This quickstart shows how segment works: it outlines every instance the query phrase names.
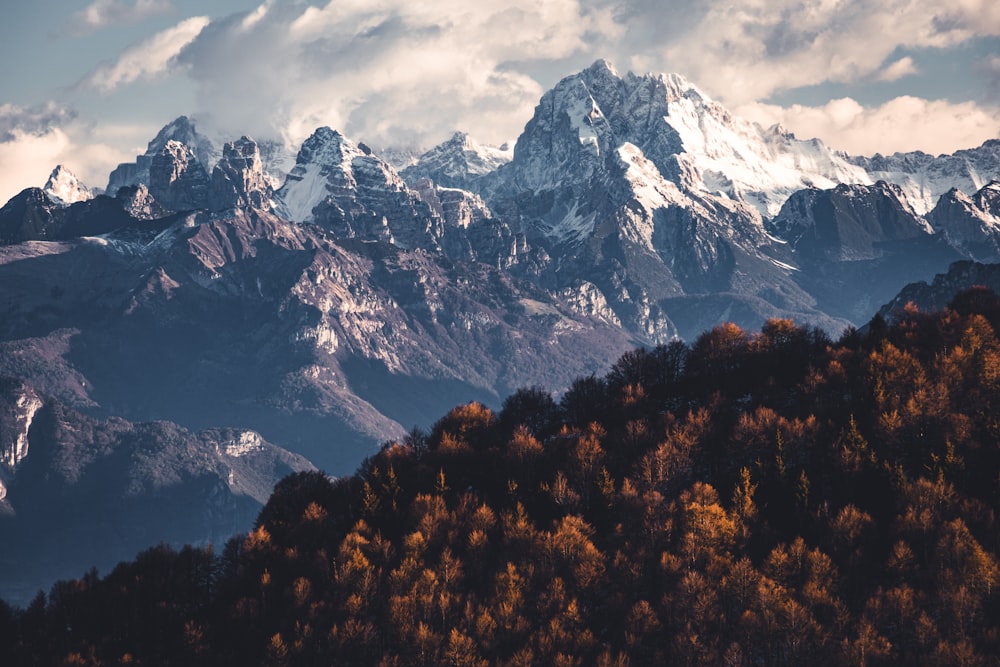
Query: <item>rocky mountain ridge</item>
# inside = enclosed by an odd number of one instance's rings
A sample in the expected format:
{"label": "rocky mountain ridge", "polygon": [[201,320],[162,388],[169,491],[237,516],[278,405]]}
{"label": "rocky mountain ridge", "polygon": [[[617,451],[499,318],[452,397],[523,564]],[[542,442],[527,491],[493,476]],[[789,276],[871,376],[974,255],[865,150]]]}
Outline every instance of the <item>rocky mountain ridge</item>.
{"label": "rocky mountain ridge", "polygon": [[[162,129],[134,164],[120,166],[109,179],[109,194],[63,207],[42,190],[25,191],[0,212],[0,233],[7,244],[57,240],[64,245],[9,246],[0,269],[15,277],[6,298],[15,305],[5,335],[8,342],[71,340],[64,365],[88,379],[104,374],[109,380],[87,390],[86,401],[136,417],[152,416],[154,405],[172,415],[212,413],[193,400],[130,398],[123,382],[101,368],[121,327],[134,326],[167,347],[164,355],[205,383],[237,387],[263,383],[258,396],[206,403],[228,419],[275,420],[232,405],[270,405],[279,412],[337,418],[351,440],[397,433],[422,413],[387,399],[387,381],[451,382],[488,398],[544,379],[565,360],[576,357],[559,378],[597,368],[627,346],[690,338],[725,319],[753,329],[769,317],[790,317],[831,331],[862,322],[901,285],[930,276],[958,258],[986,256],[990,243],[939,214],[923,216],[908,200],[906,187],[874,181],[861,164],[812,141],[801,141],[778,128],[764,129],[733,116],[679,75],[622,75],[600,60],[546,92],[511,152],[489,149],[459,133],[400,172],[367,146],[322,127],[304,142],[291,169],[276,188],[280,150],[245,136],[218,147],[183,116]],[[35,266],[88,265],[83,278],[104,284],[101,298],[30,274]],[[151,323],[159,319],[191,331],[215,331],[218,336],[162,339]],[[988,238],[986,192],[962,209]],[[279,360],[271,377],[232,369],[260,363],[260,353]],[[592,346],[582,353],[569,353],[566,331]],[[139,278],[99,280],[91,262],[108,275],[128,274]],[[874,159],[865,167],[893,173],[891,163]],[[244,342],[246,334],[268,343],[251,351]],[[89,366],[81,349],[105,352]],[[976,174],[995,168],[983,152]],[[150,348],[128,342],[136,361]],[[162,381],[183,382],[164,365]],[[300,425],[293,442],[316,432]],[[40,299],[40,284],[61,299]],[[234,320],[225,325],[214,315],[225,312]],[[930,163],[920,158],[909,173]]]}

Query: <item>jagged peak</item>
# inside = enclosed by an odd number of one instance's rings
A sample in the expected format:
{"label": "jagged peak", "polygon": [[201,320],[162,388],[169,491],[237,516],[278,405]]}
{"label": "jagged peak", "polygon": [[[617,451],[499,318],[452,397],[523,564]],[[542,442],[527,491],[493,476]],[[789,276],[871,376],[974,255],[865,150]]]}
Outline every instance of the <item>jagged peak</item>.
{"label": "jagged peak", "polygon": [[952,187],[940,197],[945,198],[971,202],[971,200],[967,194],[957,187]]}
{"label": "jagged peak", "polygon": [[513,153],[509,144],[499,147],[479,143],[464,131],[456,131],[446,140],[420,155],[416,163],[408,166],[399,173],[408,180],[417,180],[423,178],[430,178],[440,186],[468,189],[470,181],[493,171],[510,161]]}
{"label": "jagged peak", "polygon": [[363,155],[364,153],[358,146],[345,137],[342,133],[327,126],[323,126],[316,129],[303,143],[299,151],[296,164],[317,163],[339,163],[349,157]]}
{"label": "jagged peak", "polygon": [[88,188],[67,168],[60,164],[54,168],[43,188],[46,195],[56,203],[65,206],[78,202],[92,199],[95,194]]}
{"label": "jagged peak", "polygon": [[160,156],[171,156],[176,160],[187,162],[200,162],[195,152],[188,144],[176,139],[170,139],[163,145],[154,158]]}
{"label": "jagged peak", "polygon": [[159,133],[165,136],[174,136],[180,133],[190,133],[196,131],[194,122],[187,115],[181,115],[163,127]]}
{"label": "jagged peak", "polygon": [[606,59],[600,58],[590,65],[584,72],[587,75],[594,78],[612,78],[621,79],[621,76],[612,63]]}
{"label": "jagged peak", "polygon": [[670,95],[678,98],[683,97],[691,97],[698,100],[710,103],[711,99],[695,85],[682,75],[677,73],[662,73],[655,75],[649,74],[645,77],[655,77],[656,81],[662,84]]}
{"label": "jagged peak", "polygon": [[248,135],[244,135],[234,141],[225,143],[223,149],[223,159],[242,158],[253,158],[255,155],[259,160],[259,147],[256,141]]}
{"label": "jagged peak", "polygon": [[194,151],[201,150],[204,145],[211,145],[210,141],[196,129],[195,123],[187,116],[182,115],[165,125],[149,143],[147,147],[147,154],[157,154],[168,141],[175,141],[187,145]]}
{"label": "jagged peak", "polygon": [[330,143],[341,143],[347,140],[345,136],[340,132],[327,126],[319,126],[305,142],[316,142],[325,144]]}

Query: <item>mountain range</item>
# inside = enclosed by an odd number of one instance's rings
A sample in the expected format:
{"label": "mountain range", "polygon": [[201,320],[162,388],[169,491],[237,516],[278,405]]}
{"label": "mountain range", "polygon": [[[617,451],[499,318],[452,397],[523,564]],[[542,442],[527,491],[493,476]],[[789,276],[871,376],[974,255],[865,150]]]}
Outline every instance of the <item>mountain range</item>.
{"label": "mountain range", "polygon": [[[401,151],[378,151],[331,128],[319,127],[293,154],[278,143],[235,134],[224,141],[208,138],[185,116],[166,125],[134,161],[114,169],[103,191],[83,185],[65,167],[57,167],[44,187],[26,189],[0,208],[0,372],[25,388],[20,394],[93,422],[143,424],[143,443],[162,438],[163,428],[201,447],[224,436],[196,434],[210,428],[249,433],[279,447],[254,475],[267,480],[289,449],[331,474],[349,473],[378,446],[470,399],[494,405],[519,387],[540,386],[559,393],[575,378],[603,371],[630,348],[689,339],[726,320],[753,331],[770,318],[791,318],[835,333],[864,323],[906,284],[929,279],[956,261],[1000,262],[1000,140],[938,158],[921,153],[854,158],[776,127],[764,128],[736,117],[678,74],[621,75],[601,60],[545,92],[515,145],[490,148],[461,133],[415,158]],[[35,455],[14,456],[3,480],[34,479],[21,475]],[[30,485],[11,486],[7,512],[28,516],[13,490]],[[203,465],[219,480],[220,458],[207,457]],[[98,473],[121,480],[124,467]]]}

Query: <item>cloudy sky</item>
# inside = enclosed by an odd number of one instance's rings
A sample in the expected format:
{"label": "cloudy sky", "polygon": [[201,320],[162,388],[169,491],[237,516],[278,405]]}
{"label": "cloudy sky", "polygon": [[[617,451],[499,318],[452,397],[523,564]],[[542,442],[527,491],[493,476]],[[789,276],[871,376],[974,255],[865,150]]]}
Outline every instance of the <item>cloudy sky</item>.
{"label": "cloudy sky", "polygon": [[429,146],[462,128],[481,141],[497,143],[517,137],[542,93],[561,78],[605,57],[621,72],[678,72],[736,113],[768,125],[779,121],[802,138],[818,137],[837,149],[863,154],[912,150],[951,152],[1000,136],[1000,3],[995,0],[586,0],[498,0],[484,4],[454,0],[58,0],[6,3],[0,30],[0,203],[26,186],[41,186],[54,165],[64,163],[87,183],[102,188],[112,167],[140,152],[160,127],[183,113],[216,134],[279,138],[296,147],[317,126],[328,125],[375,146]]}

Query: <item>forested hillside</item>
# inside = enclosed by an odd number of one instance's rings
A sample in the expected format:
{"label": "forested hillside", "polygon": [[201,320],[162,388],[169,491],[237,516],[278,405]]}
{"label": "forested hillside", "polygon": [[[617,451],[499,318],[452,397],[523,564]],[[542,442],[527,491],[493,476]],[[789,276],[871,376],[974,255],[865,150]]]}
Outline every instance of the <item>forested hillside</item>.
{"label": "forested hillside", "polygon": [[947,311],[927,315],[910,308],[832,341],[820,331],[773,319],[755,334],[724,324],[694,340],[626,353],[605,377],[581,377],[557,402],[539,387],[516,392],[496,413],[475,402],[455,408],[430,430],[387,445],[351,477],[333,481],[318,473],[293,474],[279,484],[252,532],[217,550],[150,550],[107,574],[58,584],[25,610],[0,609],[0,664],[91,665],[702,665],[1000,665],[1000,536],[996,514],[1000,493],[1000,299],[984,288],[959,293]]}

